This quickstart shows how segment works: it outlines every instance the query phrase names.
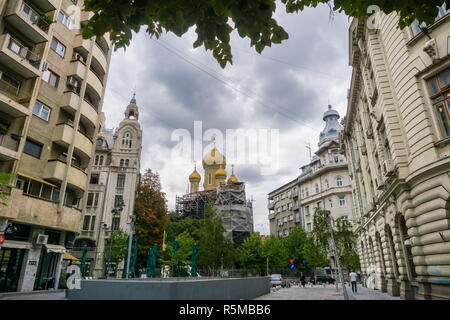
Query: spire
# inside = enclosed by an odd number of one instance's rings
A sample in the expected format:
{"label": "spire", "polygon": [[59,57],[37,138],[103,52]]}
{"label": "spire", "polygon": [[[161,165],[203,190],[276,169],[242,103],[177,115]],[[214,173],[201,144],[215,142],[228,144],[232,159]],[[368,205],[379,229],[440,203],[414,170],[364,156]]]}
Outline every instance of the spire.
{"label": "spire", "polygon": [[134,90],[133,96],[130,102],[131,103],[132,103],[136,104],[136,100],[135,95],[136,97],[136,93]]}

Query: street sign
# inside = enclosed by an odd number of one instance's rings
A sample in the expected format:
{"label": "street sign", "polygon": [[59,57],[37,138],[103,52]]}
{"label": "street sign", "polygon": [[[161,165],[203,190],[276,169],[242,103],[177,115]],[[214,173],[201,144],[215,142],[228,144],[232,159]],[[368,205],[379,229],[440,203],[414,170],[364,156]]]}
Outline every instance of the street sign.
{"label": "street sign", "polygon": [[0,233],[0,247],[4,242],[5,238],[5,234],[4,233]]}
{"label": "street sign", "polygon": [[290,263],[290,264],[294,264],[294,260],[296,259],[289,259]]}
{"label": "street sign", "polygon": [[329,269],[331,272],[332,268],[331,265],[329,265]]}
{"label": "street sign", "polygon": [[291,264],[290,267],[291,270],[295,270],[293,269],[295,268],[293,264]]}
{"label": "street sign", "polygon": [[305,260],[303,258],[302,263],[305,265],[306,264]]}

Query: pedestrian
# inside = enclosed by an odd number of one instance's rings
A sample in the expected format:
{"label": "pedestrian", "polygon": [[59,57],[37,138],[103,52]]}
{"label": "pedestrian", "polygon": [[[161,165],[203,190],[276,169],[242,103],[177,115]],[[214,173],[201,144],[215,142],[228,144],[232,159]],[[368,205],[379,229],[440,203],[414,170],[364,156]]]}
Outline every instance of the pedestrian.
{"label": "pedestrian", "polygon": [[303,272],[301,272],[299,286],[301,286],[305,287],[306,279],[305,281],[305,276]]}
{"label": "pedestrian", "polygon": [[314,286],[316,281],[315,280],[315,276],[314,272],[311,272],[310,279],[310,283],[312,288]]}
{"label": "pedestrian", "polygon": [[352,291],[353,293],[357,293],[357,275],[354,271],[353,268],[349,274],[350,278],[350,279],[352,286]]}

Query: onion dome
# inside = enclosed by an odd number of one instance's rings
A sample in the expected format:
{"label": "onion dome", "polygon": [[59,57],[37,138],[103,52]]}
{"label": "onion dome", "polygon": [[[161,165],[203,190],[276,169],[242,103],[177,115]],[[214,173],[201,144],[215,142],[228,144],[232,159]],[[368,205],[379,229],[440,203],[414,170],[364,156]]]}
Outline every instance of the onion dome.
{"label": "onion dome", "polygon": [[343,130],[343,128],[339,123],[339,114],[336,110],[332,109],[332,105],[328,105],[328,109],[323,115],[323,119],[326,123],[324,130],[320,133],[319,145],[320,147],[321,143],[327,140],[332,139],[337,139],[338,137],[339,132]]}
{"label": "onion dome", "polygon": [[203,157],[203,162],[202,160],[203,168],[205,169],[214,166],[221,165],[226,166],[226,159],[217,149],[214,145],[213,149]]}
{"label": "onion dome", "polygon": [[238,180],[234,174],[234,165],[232,165],[232,173],[228,180],[226,181],[229,183],[237,183],[238,181]]}
{"label": "onion dome", "polygon": [[216,180],[221,179],[225,180],[227,176],[227,173],[226,172],[222,167],[221,165],[220,168],[215,172],[215,176]]}
{"label": "onion dome", "polygon": [[194,170],[190,175],[189,178],[190,183],[191,182],[200,182],[201,178],[200,174],[198,173],[196,169],[196,164]]}

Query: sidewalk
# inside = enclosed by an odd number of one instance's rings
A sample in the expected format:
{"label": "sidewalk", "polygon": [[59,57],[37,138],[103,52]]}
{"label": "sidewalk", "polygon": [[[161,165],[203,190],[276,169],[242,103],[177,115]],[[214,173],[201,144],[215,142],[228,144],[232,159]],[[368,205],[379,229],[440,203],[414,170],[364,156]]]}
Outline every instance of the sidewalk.
{"label": "sidewalk", "polygon": [[65,295],[65,289],[59,289],[57,290],[36,291],[28,292],[16,292],[4,293],[0,293],[0,300],[66,300]]}

